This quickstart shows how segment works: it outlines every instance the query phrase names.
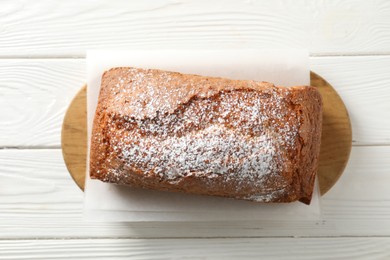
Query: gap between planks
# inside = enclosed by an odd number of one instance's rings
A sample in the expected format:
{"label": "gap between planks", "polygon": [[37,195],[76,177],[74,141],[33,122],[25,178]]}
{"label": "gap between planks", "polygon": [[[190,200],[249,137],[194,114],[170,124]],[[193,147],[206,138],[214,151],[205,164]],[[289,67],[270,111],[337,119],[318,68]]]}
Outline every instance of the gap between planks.
{"label": "gap between planks", "polygon": [[22,241],[51,240],[102,240],[106,239],[117,240],[180,240],[209,240],[232,239],[312,239],[346,238],[390,238],[390,236],[384,235],[336,235],[332,236],[328,235],[326,236],[235,236],[209,237],[205,236],[183,237],[151,237],[135,236],[123,237],[107,236],[99,237],[95,236],[89,237],[44,237],[30,238],[22,237],[4,238],[0,238],[0,241]]}
{"label": "gap between planks", "polygon": [[[13,56],[0,55],[0,60],[8,60],[6,59],[15,60],[24,60],[22,59],[31,60],[40,60],[38,59],[47,60],[60,60],[62,59],[66,60],[73,59],[86,59],[86,55],[54,55],[56,56],[51,55],[47,56],[43,55],[27,55],[29,56],[23,55],[19,56],[11,55]],[[353,52],[351,53],[312,53],[308,56],[313,57],[361,57],[382,56],[390,56],[390,52],[373,52],[369,53],[359,52]],[[247,48],[242,48],[245,49]]]}

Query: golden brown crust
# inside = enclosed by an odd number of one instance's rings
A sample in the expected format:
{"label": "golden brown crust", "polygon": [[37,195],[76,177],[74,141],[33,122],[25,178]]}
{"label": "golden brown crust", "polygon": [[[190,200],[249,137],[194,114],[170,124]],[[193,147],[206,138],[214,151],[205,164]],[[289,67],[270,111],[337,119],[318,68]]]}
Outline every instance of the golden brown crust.
{"label": "golden brown crust", "polygon": [[132,68],[114,68],[104,73],[92,131],[90,158],[90,177],[103,181],[159,190],[176,191],[207,195],[212,195],[266,202],[289,202],[299,200],[309,204],[312,195],[315,175],[317,171],[321,129],[322,107],[321,96],[314,87],[296,87],[290,88],[276,87],[269,83],[206,77],[156,70],[148,70]]}
{"label": "golden brown crust", "polygon": [[293,96],[292,100],[295,104],[299,104],[301,115],[301,122],[299,132],[301,143],[301,147],[299,153],[300,160],[299,165],[299,177],[301,184],[301,196],[300,201],[309,204],[312,196],[312,195],[315,178],[315,174],[318,169],[321,137],[322,123],[322,98],[318,91],[314,87],[308,88],[296,87],[292,90],[297,90],[299,94]]}

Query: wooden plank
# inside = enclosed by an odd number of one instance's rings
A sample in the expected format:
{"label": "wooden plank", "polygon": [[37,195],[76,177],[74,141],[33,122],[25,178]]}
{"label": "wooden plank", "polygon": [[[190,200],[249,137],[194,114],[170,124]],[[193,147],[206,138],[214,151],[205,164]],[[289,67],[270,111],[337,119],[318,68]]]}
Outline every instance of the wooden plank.
{"label": "wooden plank", "polygon": [[1,14],[0,19],[0,57],[66,57],[79,56],[84,57],[86,49],[97,48],[113,49],[124,48],[267,48],[307,48],[314,54],[320,55],[329,54],[353,54],[390,53],[390,2],[385,0],[367,1],[344,1],[334,0],[321,2],[305,0],[299,2],[286,0],[268,1],[264,0],[258,1],[182,1],[178,0],[170,1],[102,1],[86,2],[74,0],[56,3],[50,0],[24,1],[3,1],[0,5]]}
{"label": "wooden plank", "polygon": [[365,238],[282,238],[230,239],[122,239],[115,240],[111,239],[102,239],[54,240],[0,240],[1,259],[62,259],[71,257],[77,259],[186,259],[312,259],[357,259],[390,259],[390,238]]}
{"label": "wooden plank", "polygon": [[59,147],[62,122],[67,107],[72,99],[84,82],[85,74],[85,61],[75,60],[32,60],[0,60],[0,133],[0,146],[9,146],[14,147],[23,146],[27,147],[32,146],[52,146]]}
{"label": "wooden plank", "polygon": [[160,237],[253,237],[276,236],[390,236],[390,190],[388,186],[390,179],[390,146],[380,146],[362,147],[353,147],[350,162],[344,174],[336,185],[324,196],[322,201],[323,219],[316,221],[278,221],[211,223],[91,223],[83,222],[82,215],[83,194],[73,182],[62,161],[61,151],[56,149],[25,150],[7,149],[0,150],[0,237],[4,239],[33,238],[56,238],[123,237],[134,238],[145,237],[149,238]]}
{"label": "wooden plank", "polygon": [[343,57],[337,58],[327,57],[315,58],[311,59],[311,69],[319,74],[324,78],[338,91],[348,110],[352,125],[353,139],[353,143],[361,145],[368,144],[390,144],[390,81],[390,56],[370,56],[368,57]]}
{"label": "wooden plank", "polygon": [[[0,60],[0,120],[0,147],[20,147],[43,146],[59,147],[61,127],[64,114],[72,98],[85,81],[85,60],[81,59],[27,60]],[[312,70],[321,75],[331,83],[344,100],[349,111],[352,124],[354,144],[362,145],[369,144],[390,144],[390,120],[385,120],[390,110],[390,74],[388,70],[390,66],[390,56],[366,56],[364,57],[317,57],[311,58],[311,64]]]}

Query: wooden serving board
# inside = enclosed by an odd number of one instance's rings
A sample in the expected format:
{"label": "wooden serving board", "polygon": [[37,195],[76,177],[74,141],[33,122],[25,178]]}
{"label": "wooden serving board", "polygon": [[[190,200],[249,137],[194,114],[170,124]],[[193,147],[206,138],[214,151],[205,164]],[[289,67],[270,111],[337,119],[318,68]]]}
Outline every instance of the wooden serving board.
{"label": "wooden serving board", "polygon": [[[311,85],[318,88],[323,98],[323,121],[319,169],[318,173],[321,195],[326,194],[337,181],[342,174],[349,158],[352,142],[352,134],[350,120],[345,106],[342,100],[333,87],[321,77],[311,71]],[[67,167],[72,177],[78,186],[83,190],[84,186],[86,170],[87,142],[87,122],[86,99],[86,86],[83,86],[72,101],[66,113],[62,128],[62,152]]]}

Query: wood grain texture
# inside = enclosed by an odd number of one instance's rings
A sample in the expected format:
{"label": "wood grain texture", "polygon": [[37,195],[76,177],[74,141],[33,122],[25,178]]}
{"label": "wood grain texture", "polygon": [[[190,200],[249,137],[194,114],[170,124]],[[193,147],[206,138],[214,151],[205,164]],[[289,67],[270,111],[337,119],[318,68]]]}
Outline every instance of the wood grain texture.
{"label": "wood grain texture", "polygon": [[322,76],[333,86],[334,86],[342,98],[349,112],[353,130],[353,143],[359,145],[386,144],[390,144],[390,81],[390,56],[368,56],[364,57],[349,57],[337,58],[325,57],[311,60],[311,69],[316,72],[320,72]]}
{"label": "wood grain texture", "polygon": [[75,259],[157,259],[296,259],[305,260],[328,259],[352,259],[356,260],[385,259],[390,259],[390,238],[272,238],[264,239],[258,238],[256,239],[155,239],[150,240],[140,239],[122,239],[116,240],[102,239],[54,240],[4,240],[0,242],[1,259],[62,259],[71,257]]}
{"label": "wood grain texture", "polygon": [[0,150],[0,229],[0,238],[18,238],[117,237],[246,237],[283,236],[390,236],[390,191],[387,186],[390,181],[389,169],[390,165],[390,146],[383,146],[361,147],[352,148],[351,158],[345,172],[335,186],[322,198],[323,219],[318,221],[279,221],[208,223],[92,223],[83,222],[82,214],[83,200],[83,193],[74,183],[68,173],[62,160],[61,149],[17,150]]}
{"label": "wood grain texture", "polygon": [[61,145],[63,157],[67,168],[75,183],[83,190],[85,185],[87,160],[87,91],[87,87],[85,84],[76,95],[70,104],[66,112],[62,126],[61,137]]}
{"label": "wood grain texture", "polygon": [[[29,60],[0,60],[0,120],[0,147],[29,147],[33,146],[60,147],[60,136],[63,117],[70,102],[79,89],[85,82],[85,60],[81,59]],[[390,120],[386,120],[390,106],[390,90],[390,74],[388,70],[390,66],[390,56],[367,56],[363,57],[317,57],[311,58],[311,66],[312,70],[322,76],[332,84],[344,101],[350,114],[353,132],[353,143],[359,145],[377,145],[390,144]]]}
{"label": "wood grain texture", "polygon": [[84,80],[85,74],[85,65],[83,61],[75,60],[6,60],[2,59],[0,65],[0,146],[13,147],[17,147],[22,146],[26,147],[35,146],[57,147],[60,142],[60,131],[64,114],[68,105]]}
{"label": "wood grain texture", "polygon": [[321,94],[323,103],[322,128],[321,141],[318,170],[317,174],[320,188],[321,195],[323,195],[329,191],[336,183],[342,174],[348,162],[351,149],[352,139],[352,132],[350,119],[344,103],[334,88],[324,79],[320,76],[312,72],[310,73],[310,84],[318,89]]}
{"label": "wood grain texture", "polygon": [[[83,223],[82,218],[82,193],[70,177],[63,162],[60,149],[21,150],[4,148],[60,147],[60,127],[67,106],[85,80],[85,60],[70,57],[84,57],[86,49],[97,48],[112,49],[159,48],[232,48],[297,47],[309,49],[313,56],[390,54],[390,2],[386,0],[361,1],[345,0],[314,1],[310,0],[293,1],[289,0],[210,1],[174,0],[152,1],[95,1],[5,0],[0,3],[0,105],[0,259],[67,259],[73,256],[77,259],[154,259],[162,258],[241,259],[245,258],[286,259],[390,259],[390,193],[389,188],[390,146],[374,146],[364,147],[360,145],[390,145],[390,90],[390,56],[316,57],[311,59],[311,69],[324,77],[334,86],[346,104],[352,121],[354,145],[350,162],[344,174],[332,190],[323,197],[324,220],[313,222],[267,222],[182,224],[174,223],[114,223]],[[116,239],[120,238],[190,237],[268,237],[259,239]],[[315,236],[308,238],[269,238],[273,236]],[[360,238],[340,238],[336,236],[365,236]],[[45,238],[78,238],[74,239],[41,240]],[[92,237],[113,239],[82,239]],[[324,239],[317,236],[333,236]],[[387,236],[374,238],[368,236]],[[14,240],[22,238],[33,240]]]}
{"label": "wood grain texture", "polygon": [[[331,85],[318,75],[311,72],[310,77],[311,85],[317,87],[321,94],[323,101],[323,116],[320,155],[320,160],[318,172],[320,190],[322,195],[329,191],[337,181],[341,175],[348,161],[351,148],[352,138],[351,126],[349,116],[344,104],[338,94]],[[84,191],[86,170],[87,154],[87,131],[86,127],[87,123],[86,102],[86,86],[83,86],[72,101],[65,115],[62,127],[61,147],[65,163],[72,177],[77,185]]]}
{"label": "wood grain texture", "polygon": [[152,48],[254,48],[272,47],[277,48],[307,48],[314,54],[320,55],[329,54],[353,54],[390,53],[390,2],[385,0],[367,1],[338,0],[322,1],[303,0],[299,1],[281,0],[271,1],[263,0],[255,1],[219,0],[210,2],[205,0],[199,1],[170,0],[158,1],[99,1],[87,2],[74,0],[55,2],[48,0],[30,1],[26,0],[18,1],[9,0],[0,2],[0,57],[66,57],[79,56],[84,57],[86,49],[103,48],[107,49]]}

